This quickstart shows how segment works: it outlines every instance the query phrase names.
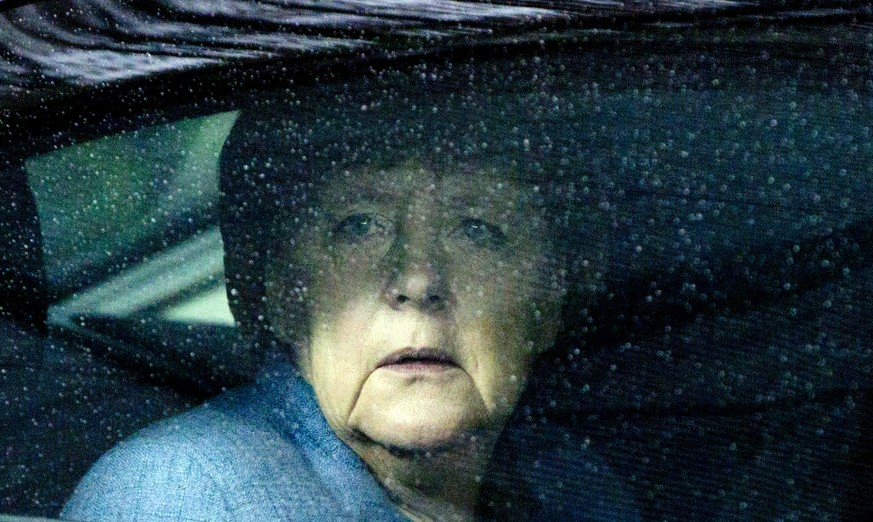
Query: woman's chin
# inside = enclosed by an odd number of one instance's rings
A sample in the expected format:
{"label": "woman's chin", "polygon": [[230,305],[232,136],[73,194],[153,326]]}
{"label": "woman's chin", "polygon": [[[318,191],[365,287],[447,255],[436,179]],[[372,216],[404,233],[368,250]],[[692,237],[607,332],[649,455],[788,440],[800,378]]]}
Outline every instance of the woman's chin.
{"label": "woman's chin", "polygon": [[420,411],[410,412],[386,411],[382,415],[362,423],[359,429],[367,438],[386,448],[404,451],[430,451],[449,448],[464,443],[481,424],[457,412],[445,412],[437,410],[429,413]]}
{"label": "woman's chin", "polygon": [[378,393],[362,393],[350,420],[355,430],[378,444],[388,448],[410,451],[428,451],[457,445],[469,440],[471,434],[492,424],[490,417],[481,399],[470,390],[460,390],[456,388],[447,390],[440,394],[432,394],[422,390],[405,390],[406,393],[385,395]]}

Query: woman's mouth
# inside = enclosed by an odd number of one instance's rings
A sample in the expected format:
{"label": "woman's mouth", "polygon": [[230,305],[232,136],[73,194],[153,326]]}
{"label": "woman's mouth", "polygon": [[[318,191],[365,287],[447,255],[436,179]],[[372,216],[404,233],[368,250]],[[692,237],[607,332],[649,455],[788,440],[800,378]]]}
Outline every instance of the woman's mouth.
{"label": "woman's mouth", "polygon": [[455,368],[458,366],[452,357],[446,352],[433,348],[426,347],[416,348],[409,347],[397,351],[391,354],[380,362],[378,367],[393,371],[405,373],[423,373],[440,372]]}

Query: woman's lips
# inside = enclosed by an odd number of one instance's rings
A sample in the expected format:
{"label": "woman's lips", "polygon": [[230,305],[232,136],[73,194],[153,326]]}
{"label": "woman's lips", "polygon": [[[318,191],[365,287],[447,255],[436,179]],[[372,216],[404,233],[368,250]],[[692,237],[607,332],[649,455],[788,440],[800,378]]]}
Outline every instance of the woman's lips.
{"label": "woman's lips", "polygon": [[425,347],[417,348],[409,347],[394,352],[380,362],[378,367],[394,371],[406,373],[418,373],[439,372],[458,367],[452,357],[445,352],[434,348]]}

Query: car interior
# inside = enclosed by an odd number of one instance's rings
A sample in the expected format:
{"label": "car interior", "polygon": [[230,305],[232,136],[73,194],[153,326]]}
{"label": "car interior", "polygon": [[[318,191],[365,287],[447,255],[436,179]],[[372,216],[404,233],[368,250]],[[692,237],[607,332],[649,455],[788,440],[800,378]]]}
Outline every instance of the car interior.
{"label": "car interior", "polygon": [[516,39],[460,40],[405,56],[323,57],[316,71],[292,57],[259,56],[214,69],[193,69],[149,80],[123,82],[55,101],[4,110],[6,145],[0,159],[0,513],[13,517],[55,517],[85,472],[107,450],[150,422],[180,413],[221,392],[252,380],[262,362],[237,329],[228,306],[217,214],[219,153],[241,107],[265,93],[294,91],[295,95],[387,68],[446,67],[455,60],[483,64],[545,59],[573,71],[581,111],[589,111],[577,153],[590,157],[592,175],[605,180],[599,209],[607,221],[582,237],[598,247],[604,271],[579,349],[572,356],[541,360],[551,378],[531,385],[529,396],[549,395],[552,402],[525,402],[525,415],[564,428],[600,454],[627,486],[644,520],[866,520],[873,516],[873,326],[873,214],[870,209],[873,164],[870,22],[821,17],[810,23],[766,12],[727,22],[681,14],[656,26],[622,26],[592,31],[569,22],[524,29]]}

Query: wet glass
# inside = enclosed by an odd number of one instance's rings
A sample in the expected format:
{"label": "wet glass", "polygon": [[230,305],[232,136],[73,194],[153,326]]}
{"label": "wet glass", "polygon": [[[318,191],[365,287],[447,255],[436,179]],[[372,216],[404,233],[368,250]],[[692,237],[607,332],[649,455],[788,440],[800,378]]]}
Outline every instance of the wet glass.
{"label": "wet glass", "polygon": [[[240,100],[239,109],[140,129],[29,158],[25,166],[39,219],[51,306],[49,341],[45,342],[41,385],[7,394],[7,401],[34,400],[22,412],[40,438],[7,474],[29,482],[2,490],[11,512],[54,515],[95,458],[137,429],[254,378],[265,359],[291,346],[334,432],[357,431],[406,449],[424,444],[420,427],[440,443],[484,425],[496,433],[494,466],[521,465],[527,456],[505,451],[500,430],[523,429],[539,442],[530,452],[566,447],[594,454],[620,486],[621,498],[611,500],[649,519],[815,518],[860,519],[868,508],[870,336],[865,319],[870,311],[871,100],[864,69],[794,56],[706,50],[658,54],[639,41],[621,53],[595,48],[581,54],[560,47],[495,59],[436,59],[356,76],[328,75],[294,93],[260,92]],[[572,504],[579,483],[570,472],[547,501]],[[91,453],[56,458],[72,441],[90,441]],[[223,144],[234,131],[237,154],[219,160]],[[58,487],[43,486],[47,469],[66,477]],[[500,517],[501,495],[479,499]],[[432,349],[394,354],[405,347]]]}

